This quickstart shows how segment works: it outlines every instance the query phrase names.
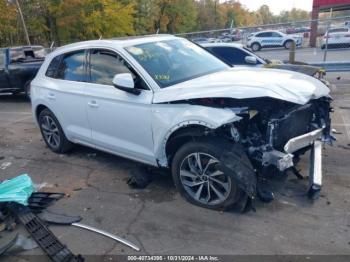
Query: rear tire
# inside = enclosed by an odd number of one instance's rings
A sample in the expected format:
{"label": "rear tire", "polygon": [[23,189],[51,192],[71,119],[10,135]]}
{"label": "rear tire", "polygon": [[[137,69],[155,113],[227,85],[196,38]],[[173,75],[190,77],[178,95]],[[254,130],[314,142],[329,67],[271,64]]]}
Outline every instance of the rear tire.
{"label": "rear tire", "polygon": [[232,174],[226,174],[219,170],[221,156],[225,150],[222,141],[214,139],[198,142],[190,142],[183,145],[176,153],[173,159],[171,169],[174,182],[176,187],[180,193],[188,202],[201,207],[217,210],[226,210],[234,207],[244,193],[236,184]]}
{"label": "rear tire", "polygon": [[261,46],[259,43],[253,43],[251,46],[252,51],[257,52],[255,51],[260,51],[262,47]]}
{"label": "rear tire", "polygon": [[39,124],[42,135],[44,140],[46,144],[53,152],[61,154],[67,152],[72,149],[73,145],[66,137],[59,122],[53,113],[49,109],[45,109],[40,112],[38,119]]}

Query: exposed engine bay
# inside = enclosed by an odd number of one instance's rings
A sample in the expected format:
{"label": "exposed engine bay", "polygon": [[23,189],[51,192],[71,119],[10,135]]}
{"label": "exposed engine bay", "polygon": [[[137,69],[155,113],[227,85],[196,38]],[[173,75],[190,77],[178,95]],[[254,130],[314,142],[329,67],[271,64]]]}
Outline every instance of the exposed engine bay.
{"label": "exposed engine bay", "polygon": [[[291,169],[296,172],[295,166],[299,162],[300,156],[310,151],[310,176],[309,196],[314,199],[320,191],[322,184],[321,155],[322,143],[327,143],[331,144],[334,139],[331,135],[331,125],[330,112],[332,112],[331,103],[331,97],[323,97],[310,101],[304,105],[299,105],[289,102],[266,97],[262,98],[242,99],[216,98],[209,98],[186,101],[192,104],[222,108],[229,108],[242,119],[238,121],[224,126],[216,131],[216,135],[223,136],[230,140],[243,146],[257,174],[264,176],[265,170],[271,167],[275,168],[281,172]],[[249,181],[245,181],[247,189],[253,186]],[[259,183],[257,179],[251,183]]]}

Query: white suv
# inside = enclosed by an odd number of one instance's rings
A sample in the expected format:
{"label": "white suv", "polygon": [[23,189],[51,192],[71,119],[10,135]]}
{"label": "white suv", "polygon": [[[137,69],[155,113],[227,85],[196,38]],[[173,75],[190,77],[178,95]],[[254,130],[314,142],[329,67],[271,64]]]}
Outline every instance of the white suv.
{"label": "white suv", "polygon": [[327,44],[329,48],[330,47],[341,47],[345,48],[350,47],[350,27],[340,27],[336,28],[333,28],[328,31],[324,36],[322,40],[321,49],[325,49]]}
{"label": "white suv", "polygon": [[295,42],[295,43],[297,47],[302,45],[303,41],[303,37],[298,35],[285,34],[281,32],[277,31],[262,31],[260,32],[254,33],[248,36],[247,47],[249,47],[254,51],[258,51],[263,48],[276,47],[285,47],[286,49],[290,49],[293,42]]}
{"label": "white suv", "polygon": [[329,111],[330,106],[329,89],[317,79],[294,72],[252,68],[231,68],[205,50],[187,40],[167,35],[153,36],[129,39],[88,41],[65,46],[48,55],[36,77],[31,83],[33,112],[47,146],[53,151],[59,153],[67,152],[75,144],[82,144],[154,166],[170,168],[176,185],[182,195],[192,203],[205,207],[216,209],[228,208],[237,203],[251,203],[260,190],[259,178],[265,175],[265,169],[270,166],[282,171],[292,167],[300,155],[310,148],[313,153],[310,192],[316,192],[321,186],[319,138],[328,139],[330,126]]}

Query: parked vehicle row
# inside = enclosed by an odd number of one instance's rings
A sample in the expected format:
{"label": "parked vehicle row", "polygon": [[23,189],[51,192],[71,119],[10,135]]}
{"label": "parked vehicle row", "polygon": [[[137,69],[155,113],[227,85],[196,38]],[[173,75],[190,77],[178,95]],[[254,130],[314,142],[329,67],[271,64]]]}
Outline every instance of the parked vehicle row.
{"label": "parked vehicle row", "polygon": [[[327,86],[319,79],[292,71],[254,67],[231,67],[204,49],[188,40],[168,35],[157,35],[130,39],[90,41],[64,46],[49,54],[31,85],[32,109],[46,145],[55,153],[64,153],[70,150],[74,144],[82,144],[153,166],[170,169],[176,186],[181,194],[190,202],[203,207],[215,209],[227,209],[237,204],[246,208],[252,206],[257,195],[262,198],[261,181],[268,178],[270,168],[284,172],[297,164],[300,155],[311,149],[310,183],[308,193],[313,198],[320,190],[322,185],[321,160],[321,141],[331,141],[330,128],[331,100]],[[257,62],[264,63],[260,58],[256,57]]]}

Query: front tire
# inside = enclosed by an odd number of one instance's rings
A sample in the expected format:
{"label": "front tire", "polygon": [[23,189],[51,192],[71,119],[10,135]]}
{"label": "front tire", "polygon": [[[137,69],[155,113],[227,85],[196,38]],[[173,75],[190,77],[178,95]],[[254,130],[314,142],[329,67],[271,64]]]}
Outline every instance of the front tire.
{"label": "front tire", "polygon": [[49,109],[45,109],[40,112],[38,120],[41,132],[44,140],[46,144],[53,152],[62,154],[67,152],[71,149],[73,145],[66,137],[59,122],[53,113]]}
{"label": "front tire", "polygon": [[291,49],[293,42],[292,40],[287,40],[284,44],[285,49]]}
{"label": "front tire", "polygon": [[239,200],[243,193],[241,189],[239,189],[232,176],[232,174],[226,174],[220,170],[220,158],[224,151],[221,142],[214,139],[201,142],[190,142],[183,145],[176,153],[172,162],[172,174],[175,185],[180,193],[188,202],[201,207],[217,210],[226,210],[232,208]]}

